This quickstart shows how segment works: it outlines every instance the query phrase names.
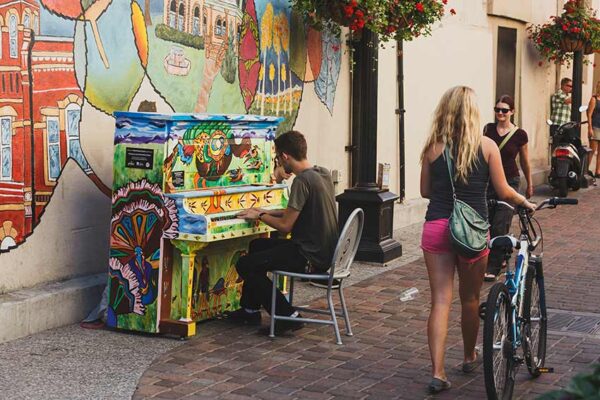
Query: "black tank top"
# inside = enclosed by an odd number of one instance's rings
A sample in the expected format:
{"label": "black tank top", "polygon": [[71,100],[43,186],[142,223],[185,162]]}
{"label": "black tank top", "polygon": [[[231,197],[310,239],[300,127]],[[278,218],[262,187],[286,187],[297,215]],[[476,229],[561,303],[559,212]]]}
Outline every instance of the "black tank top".
{"label": "black tank top", "polygon": [[[438,219],[449,218],[453,208],[453,203],[452,188],[446,161],[442,153],[431,165],[431,188],[430,201],[425,217],[426,221],[430,221]],[[457,198],[465,202],[477,211],[484,219],[488,219],[487,198],[486,196],[489,179],[489,167],[480,148],[478,154],[478,159],[471,173],[468,177],[468,183],[464,185],[461,181],[455,182],[455,186]]]}

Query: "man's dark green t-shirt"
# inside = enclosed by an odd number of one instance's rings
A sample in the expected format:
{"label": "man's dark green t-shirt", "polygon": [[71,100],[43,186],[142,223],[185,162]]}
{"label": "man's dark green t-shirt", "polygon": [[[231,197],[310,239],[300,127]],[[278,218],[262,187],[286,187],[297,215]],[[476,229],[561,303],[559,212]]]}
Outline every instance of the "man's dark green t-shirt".
{"label": "man's dark green t-shirt", "polygon": [[292,240],[299,245],[301,253],[319,270],[327,269],[330,265],[338,238],[338,229],[334,187],[330,172],[326,169],[318,166],[314,166],[299,173],[292,182],[288,207],[301,212],[292,229]]}

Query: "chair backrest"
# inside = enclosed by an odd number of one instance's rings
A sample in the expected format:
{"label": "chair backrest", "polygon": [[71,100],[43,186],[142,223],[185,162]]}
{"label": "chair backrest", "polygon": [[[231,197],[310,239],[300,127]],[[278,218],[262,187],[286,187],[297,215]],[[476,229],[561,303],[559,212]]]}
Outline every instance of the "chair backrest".
{"label": "chair backrest", "polygon": [[349,216],[343,228],[336,246],[331,267],[330,272],[334,277],[339,276],[344,277],[349,274],[349,270],[358,249],[364,222],[364,213],[361,208],[357,208]]}

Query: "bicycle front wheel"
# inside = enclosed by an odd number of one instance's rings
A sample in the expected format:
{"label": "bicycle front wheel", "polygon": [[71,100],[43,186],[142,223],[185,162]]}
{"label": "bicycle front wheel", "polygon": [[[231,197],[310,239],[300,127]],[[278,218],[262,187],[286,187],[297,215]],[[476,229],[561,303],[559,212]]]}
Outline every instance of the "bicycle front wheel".
{"label": "bicycle front wheel", "polygon": [[486,304],[483,334],[483,360],[485,384],[488,399],[511,399],[514,386],[514,361],[511,337],[511,314],[510,297],[506,286],[502,283],[496,283],[490,290]]}
{"label": "bicycle front wheel", "polygon": [[534,377],[541,375],[539,369],[544,366],[546,353],[547,323],[547,316],[544,298],[543,279],[540,261],[539,265],[533,262],[528,269],[525,279],[525,290],[523,307],[524,327],[524,333],[523,348],[527,367],[530,374]]}

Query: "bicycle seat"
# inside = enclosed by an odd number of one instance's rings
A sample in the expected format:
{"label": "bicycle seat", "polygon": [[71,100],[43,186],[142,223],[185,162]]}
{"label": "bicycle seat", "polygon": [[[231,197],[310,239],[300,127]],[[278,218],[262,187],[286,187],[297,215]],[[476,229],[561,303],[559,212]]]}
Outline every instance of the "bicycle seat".
{"label": "bicycle seat", "polygon": [[520,245],[516,238],[510,235],[501,235],[503,236],[498,236],[491,239],[488,246],[491,249],[497,249],[507,251],[515,248],[519,249]]}

